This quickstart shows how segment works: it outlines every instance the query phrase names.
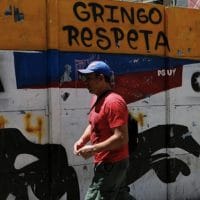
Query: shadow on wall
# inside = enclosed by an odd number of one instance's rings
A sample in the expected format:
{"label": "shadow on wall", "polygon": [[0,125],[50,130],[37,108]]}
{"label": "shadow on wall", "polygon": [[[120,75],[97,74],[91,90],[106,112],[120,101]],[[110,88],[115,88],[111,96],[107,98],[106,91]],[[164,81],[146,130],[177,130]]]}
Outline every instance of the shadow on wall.
{"label": "shadow on wall", "polygon": [[130,154],[130,165],[128,173],[128,185],[134,182],[141,177],[150,170],[153,169],[160,180],[165,183],[171,183],[176,181],[176,179],[180,172],[187,177],[191,172],[189,166],[181,160],[176,158],[170,158],[170,156],[167,152],[165,153],[156,153],[158,150],[170,148],[179,148],[184,150],[197,157],[199,157],[200,153],[200,145],[194,140],[186,126],[174,124],[169,125],[159,125],[143,132],[137,135],[137,145]]}
{"label": "shadow on wall", "polygon": [[[23,135],[18,129],[10,128],[0,129],[0,178],[0,200],[6,200],[10,193],[16,197],[16,200],[28,200],[28,186],[30,186],[32,190],[34,195],[40,200],[59,200],[67,192],[67,200],[79,200],[80,196],[79,187],[76,173],[73,167],[69,166],[67,156],[64,148],[62,145],[54,144],[44,144],[46,145],[35,144],[27,140]],[[29,154],[38,158],[38,160],[28,165],[19,169],[15,169],[14,165],[16,157],[21,154]]]}

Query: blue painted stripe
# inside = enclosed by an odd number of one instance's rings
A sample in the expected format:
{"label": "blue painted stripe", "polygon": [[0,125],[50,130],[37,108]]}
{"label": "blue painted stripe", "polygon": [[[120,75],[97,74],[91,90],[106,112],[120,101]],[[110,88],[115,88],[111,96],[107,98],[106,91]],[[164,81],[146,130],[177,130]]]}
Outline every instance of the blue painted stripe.
{"label": "blue painted stripe", "polygon": [[68,70],[69,77],[68,81],[72,81],[77,79],[77,70],[86,67],[91,61],[96,60],[102,60],[109,64],[111,68],[112,68],[116,75],[120,75],[128,73],[154,71],[159,69],[176,67],[188,64],[196,63],[200,62],[200,61],[191,60],[185,59],[179,59],[163,57],[153,56],[119,54],[112,54],[82,53],[63,52],[55,50],[47,50],[49,51],[31,52],[14,52],[15,69],[18,88],[37,87],[47,87],[52,84],[60,82],[65,71]]}

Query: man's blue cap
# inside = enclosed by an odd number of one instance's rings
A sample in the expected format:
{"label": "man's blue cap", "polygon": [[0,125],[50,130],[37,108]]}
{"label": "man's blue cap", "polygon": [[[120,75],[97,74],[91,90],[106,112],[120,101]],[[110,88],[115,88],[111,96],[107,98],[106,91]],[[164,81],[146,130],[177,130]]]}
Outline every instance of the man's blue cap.
{"label": "man's blue cap", "polygon": [[78,70],[79,73],[84,74],[96,73],[106,75],[104,76],[110,77],[114,74],[113,73],[111,69],[105,62],[101,61],[94,61],[92,62],[88,65],[86,69],[82,69]]}

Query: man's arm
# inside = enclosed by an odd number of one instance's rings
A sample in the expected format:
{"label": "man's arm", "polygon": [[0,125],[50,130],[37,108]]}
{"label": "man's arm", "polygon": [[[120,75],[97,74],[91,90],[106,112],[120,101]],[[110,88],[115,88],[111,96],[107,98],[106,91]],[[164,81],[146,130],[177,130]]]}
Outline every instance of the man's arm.
{"label": "man's arm", "polygon": [[76,143],[75,141],[74,148],[74,154],[79,155],[78,150],[82,147],[87,143],[89,142],[90,138],[91,129],[91,125],[89,124],[86,128],[82,135]]}
{"label": "man's arm", "polygon": [[128,130],[127,123],[126,125],[120,126],[113,129],[114,132],[112,136],[111,136],[106,140],[97,144],[91,145],[87,145],[79,149],[78,153],[86,159],[90,157],[94,154],[103,151],[105,151],[117,149],[124,145],[124,144],[128,143]]}
{"label": "man's arm", "polygon": [[125,144],[128,143],[128,130],[127,125],[125,125],[118,127],[114,128],[114,134],[106,140],[100,143],[93,145],[95,152],[105,151],[110,150],[118,149],[119,148]]}

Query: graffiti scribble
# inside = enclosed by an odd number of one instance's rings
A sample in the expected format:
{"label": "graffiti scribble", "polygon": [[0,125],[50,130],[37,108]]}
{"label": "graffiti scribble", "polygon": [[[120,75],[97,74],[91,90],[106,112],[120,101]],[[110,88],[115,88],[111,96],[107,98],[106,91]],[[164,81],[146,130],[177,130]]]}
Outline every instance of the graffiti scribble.
{"label": "graffiti scribble", "polygon": [[200,72],[196,72],[192,75],[191,79],[191,83],[192,87],[195,92],[200,92]]}
{"label": "graffiti scribble", "polygon": [[[46,145],[35,144],[27,140],[19,130],[14,128],[8,128],[6,129],[0,129],[0,160],[1,166],[0,171],[1,175],[0,184],[0,200],[6,200],[9,195],[14,195],[16,198],[16,200],[28,200],[28,187],[32,187],[31,188],[34,194],[38,199],[43,200],[59,200],[67,192],[67,200],[79,200],[80,196],[78,183],[77,176],[75,171],[72,167],[68,165],[68,159],[65,150],[63,146],[58,144],[44,144]],[[14,165],[16,158],[21,154],[29,154],[39,159],[25,166],[20,169],[16,169]]]}
{"label": "graffiti scribble", "polygon": [[36,124],[34,125],[33,126],[31,120],[32,116],[31,113],[26,113],[24,118],[25,124],[25,130],[29,133],[30,133],[34,134],[38,136],[38,142],[41,143],[42,135],[43,124],[43,120],[41,116],[40,118],[40,116],[36,117]]}
{"label": "graffiti scribble", "polygon": [[183,161],[177,158],[170,158],[170,155],[167,153],[163,153],[155,154],[158,150],[170,148],[179,148],[184,150],[192,154],[198,158],[200,154],[200,146],[194,139],[186,126],[174,124],[169,125],[159,125],[155,127],[149,129],[139,134],[138,135],[138,143],[136,149],[132,153],[130,159],[130,165],[128,175],[128,179],[127,181],[129,185],[134,182],[141,177],[150,170],[153,169],[160,180],[165,183],[171,183],[176,181],[177,176],[181,173],[187,177],[191,172],[189,166]]}
{"label": "graffiti scribble", "polygon": [[5,16],[11,16],[13,15],[14,22],[19,22],[24,20],[24,13],[20,11],[21,10],[17,7],[10,5],[6,8],[6,9],[4,13]]}
{"label": "graffiti scribble", "polygon": [[8,123],[8,121],[6,120],[4,116],[0,115],[0,128],[5,128],[6,123]]}
{"label": "graffiti scribble", "polygon": [[0,92],[4,92],[4,88],[2,83],[0,79]]}

